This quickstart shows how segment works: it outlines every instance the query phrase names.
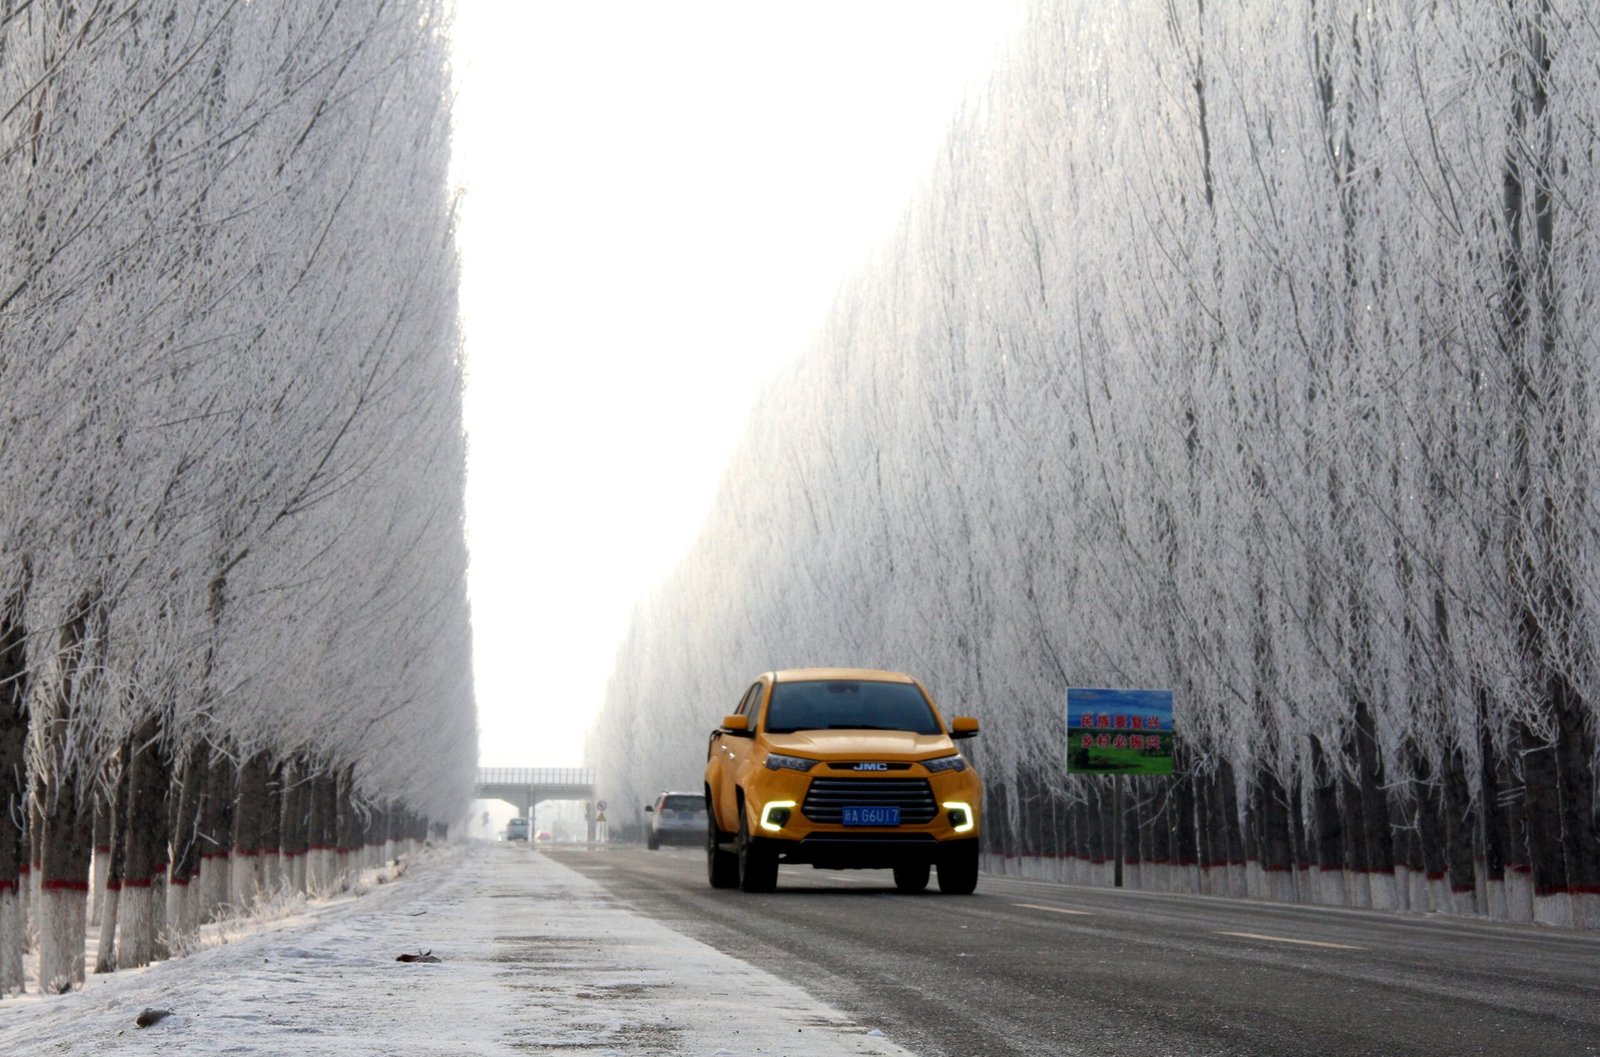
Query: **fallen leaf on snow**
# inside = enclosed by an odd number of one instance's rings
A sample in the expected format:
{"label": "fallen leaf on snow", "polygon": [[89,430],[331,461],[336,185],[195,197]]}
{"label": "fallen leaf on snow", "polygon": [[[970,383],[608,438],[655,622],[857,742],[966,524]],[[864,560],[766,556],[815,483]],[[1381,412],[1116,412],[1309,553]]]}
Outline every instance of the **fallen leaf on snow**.
{"label": "fallen leaf on snow", "polygon": [[395,961],[410,963],[437,963],[442,962],[440,958],[433,956],[430,950],[416,954],[403,954],[397,957]]}

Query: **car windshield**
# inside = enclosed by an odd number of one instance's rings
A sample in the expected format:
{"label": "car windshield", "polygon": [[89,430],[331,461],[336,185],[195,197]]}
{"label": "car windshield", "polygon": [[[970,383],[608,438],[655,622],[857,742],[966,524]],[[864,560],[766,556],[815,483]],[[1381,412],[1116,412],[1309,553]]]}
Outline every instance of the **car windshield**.
{"label": "car windshield", "polygon": [[703,810],[704,802],[703,797],[691,795],[665,797],[661,806],[663,810],[668,810],[686,812],[693,812]]}
{"label": "car windshield", "polygon": [[929,735],[942,733],[932,709],[918,688],[914,684],[851,680],[779,683],[773,688],[766,718],[766,731],[773,734],[822,729],[871,729],[904,731]]}

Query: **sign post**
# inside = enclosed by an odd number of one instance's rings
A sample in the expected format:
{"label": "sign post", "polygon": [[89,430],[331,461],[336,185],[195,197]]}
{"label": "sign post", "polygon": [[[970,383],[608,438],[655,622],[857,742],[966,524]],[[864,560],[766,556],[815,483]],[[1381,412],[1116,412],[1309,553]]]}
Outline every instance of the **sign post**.
{"label": "sign post", "polygon": [[1113,883],[1117,888],[1123,885],[1123,790],[1117,776],[1172,776],[1175,734],[1171,690],[1068,688],[1066,701],[1067,773],[1111,776],[1113,796],[1112,845],[1114,862]]}

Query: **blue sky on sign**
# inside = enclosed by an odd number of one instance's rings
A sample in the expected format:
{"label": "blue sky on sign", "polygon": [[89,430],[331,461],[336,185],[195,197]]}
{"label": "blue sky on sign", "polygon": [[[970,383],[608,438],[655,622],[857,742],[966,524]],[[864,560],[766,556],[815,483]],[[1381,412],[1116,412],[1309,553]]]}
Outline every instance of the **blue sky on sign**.
{"label": "blue sky on sign", "polygon": [[1154,715],[1163,719],[1162,728],[1171,730],[1173,715],[1173,693],[1168,690],[1090,688],[1069,688],[1067,695],[1067,722],[1069,727],[1079,726],[1078,718],[1086,714],[1104,714],[1149,717]]}

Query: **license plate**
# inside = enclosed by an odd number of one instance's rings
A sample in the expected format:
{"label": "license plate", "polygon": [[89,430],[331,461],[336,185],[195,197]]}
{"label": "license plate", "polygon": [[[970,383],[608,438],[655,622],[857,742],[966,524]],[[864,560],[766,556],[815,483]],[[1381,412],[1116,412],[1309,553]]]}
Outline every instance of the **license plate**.
{"label": "license plate", "polygon": [[862,826],[892,827],[900,825],[900,808],[896,806],[847,806],[842,809],[842,823],[848,826]]}

